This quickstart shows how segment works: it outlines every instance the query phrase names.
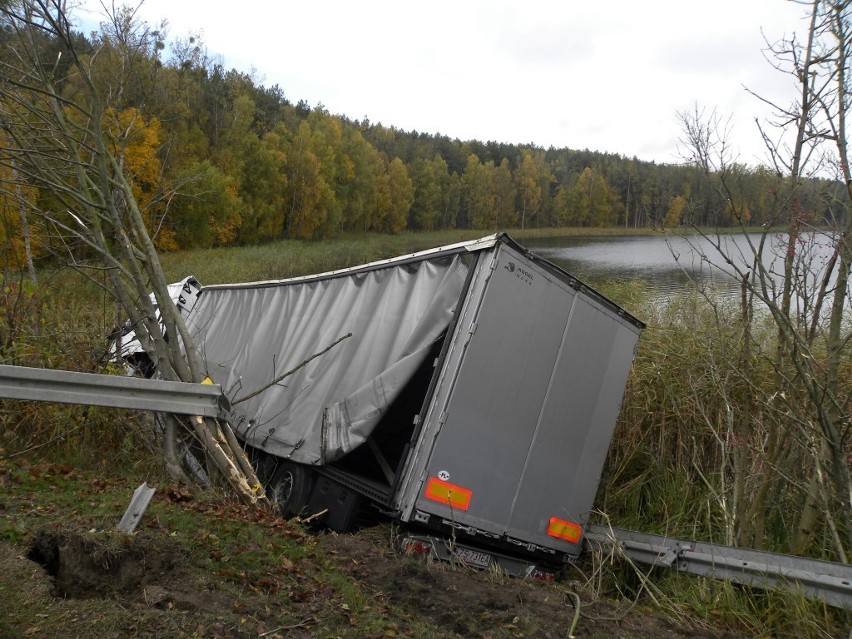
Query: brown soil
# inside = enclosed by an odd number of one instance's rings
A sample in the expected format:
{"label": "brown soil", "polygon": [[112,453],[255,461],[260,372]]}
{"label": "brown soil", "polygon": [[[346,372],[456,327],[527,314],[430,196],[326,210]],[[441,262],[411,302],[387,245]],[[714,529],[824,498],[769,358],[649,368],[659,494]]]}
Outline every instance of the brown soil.
{"label": "brown soil", "polygon": [[401,555],[395,552],[386,527],[378,527],[351,535],[323,534],[320,545],[341,570],[360,583],[378,599],[386,601],[414,616],[418,616],[450,635],[473,639],[487,639],[494,636],[496,629],[514,629],[513,635],[518,637],[565,638],[576,612],[568,588],[575,588],[581,600],[580,616],[574,632],[575,637],[610,637],[629,638],[692,637],[718,639],[737,636],[721,630],[710,628],[684,618],[672,621],[624,603],[590,599],[592,595],[572,582],[552,584],[520,579]]}
{"label": "brown soil", "polygon": [[147,584],[161,582],[173,576],[176,567],[177,559],[167,547],[157,548],[151,541],[140,538],[124,537],[99,538],[96,534],[84,534],[80,531],[55,527],[46,527],[37,531],[26,557],[42,566],[53,579],[54,596],[65,598],[105,597],[120,594],[129,595],[140,591]]}
{"label": "brown soil", "polygon": [[[483,639],[502,637],[539,637],[545,639],[566,637],[576,610],[568,591],[579,584],[549,584],[449,566],[402,555],[395,551],[390,526],[381,525],[350,535],[319,533],[315,539],[322,556],[357,584],[369,602],[389,620],[384,634],[363,634],[375,637],[418,637],[412,626],[425,621],[434,630],[433,637]],[[45,568],[38,589],[51,591],[50,596],[64,600],[101,598],[115,601],[132,610],[157,608],[195,613],[205,620],[203,636],[219,637],[246,636],[236,627],[209,622],[219,613],[234,610],[234,601],[200,577],[170,539],[143,531],[131,537],[76,529],[66,524],[45,526],[32,535],[28,559],[3,553],[3,565],[29,575],[30,584],[39,577],[33,561]],[[574,636],[603,638],[692,637],[718,639],[735,636],[682,619],[673,621],[626,604],[597,600],[587,591],[578,590],[582,605]],[[288,567],[299,586],[253,598],[247,595],[240,604],[239,615],[259,622],[258,629],[275,628],[269,605],[271,595],[305,621],[267,635],[271,637],[313,637],[314,624],[325,615],[339,614],[340,603],[318,577],[323,561],[304,561]],[[252,579],[255,589],[263,587],[263,579]]]}

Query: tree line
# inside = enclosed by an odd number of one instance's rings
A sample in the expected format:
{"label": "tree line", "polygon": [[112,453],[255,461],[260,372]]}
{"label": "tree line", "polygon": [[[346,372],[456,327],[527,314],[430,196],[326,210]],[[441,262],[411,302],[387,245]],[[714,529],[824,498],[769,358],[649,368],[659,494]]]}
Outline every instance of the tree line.
{"label": "tree line", "polygon": [[[568,226],[645,228],[649,227],[761,225],[771,218],[771,193],[778,177],[769,169],[734,165],[737,186],[747,205],[737,209],[721,199],[694,162],[661,165],[600,152],[452,139],[440,134],[419,133],[329,113],[326,108],[289,100],[279,86],[266,87],[249,74],[224,68],[197,37],[178,38],[167,46],[166,30],[138,22],[129,9],[117,17],[127,22],[122,29],[102,29],[88,37],[76,33],[75,51],[91,56],[92,78],[111,99],[103,118],[112,152],[120,158],[156,247],[161,250],[256,243],[284,239],[321,239],[355,231],[389,232],[459,228],[489,229]],[[9,160],[0,162],[2,240],[13,261],[21,262],[25,253],[24,239],[31,236],[36,254],[56,245],[57,227],[40,220],[22,221],[23,200],[36,199],[40,210],[51,210],[53,193],[26,186]],[[45,60],[55,60],[58,89],[70,103],[84,89],[61,43],[46,37],[39,43]],[[814,189],[803,191],[802,202],[810,217],[818,221],[832,215]],[[128,45],[115,40],[114,33],[130,34],[135,53],[129,75],[125,58],[117,53]],[[7,41],[12,35],[5,29],[0,36]],[[7,135],[0,147],[9,146]]]}

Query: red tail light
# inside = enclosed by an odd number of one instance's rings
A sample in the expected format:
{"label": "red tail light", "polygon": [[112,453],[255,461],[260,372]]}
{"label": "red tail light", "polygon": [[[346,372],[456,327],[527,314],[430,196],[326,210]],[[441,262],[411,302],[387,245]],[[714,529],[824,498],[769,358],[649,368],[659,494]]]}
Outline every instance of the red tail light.
{"label": "red tail light", "polygon": [[426,556],[430,555],[432,551],[431,543],[418,539],[408,537],[403,540],[401,546],[404,553],[413,555]]}

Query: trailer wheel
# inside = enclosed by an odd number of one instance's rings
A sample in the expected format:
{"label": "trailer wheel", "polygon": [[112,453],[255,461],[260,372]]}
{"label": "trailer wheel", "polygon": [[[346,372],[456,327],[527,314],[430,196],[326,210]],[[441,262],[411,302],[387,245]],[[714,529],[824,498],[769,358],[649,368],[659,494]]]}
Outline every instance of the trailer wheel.
{"label": "trailer wheel", "polygon": [[301,515],[308,504],[312,488],[313,480],[313,472],[304,465],[288,461],[280,461],[270,481],[271,499],[282,516]]}

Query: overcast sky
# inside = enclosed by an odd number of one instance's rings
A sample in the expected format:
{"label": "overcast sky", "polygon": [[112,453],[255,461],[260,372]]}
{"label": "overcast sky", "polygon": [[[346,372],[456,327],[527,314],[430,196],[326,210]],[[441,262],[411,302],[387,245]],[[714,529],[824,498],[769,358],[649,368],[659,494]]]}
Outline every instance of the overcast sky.
{"label": "overcast sky", "polygon": [[[786,102],[796,96],[789,78],[773,70],[764,57],[765,37],[771,41],[804,29],[803,7],[784,0],[612,0],[604,2],[565,0],[432,0],[428,1],[268,0],[146,0],[140,15],[151,24],[167,18],[171,37],[200,33],[210,55],[222,55],[225,67],[256,72],[257,79],[267,86],[278,84],[292,103],[304,98],[312,107],[321,102],[330,112],[408,130],[445,134],[453,138],[605,151],[662,163],[680,162],[678,112],[701,107],[732,118],[733,140],[743,163],[754,164],[764,158],[754,122],[766,108],[743,88]],[[84,0],[84,5],[98,9],[99,0]]]}

